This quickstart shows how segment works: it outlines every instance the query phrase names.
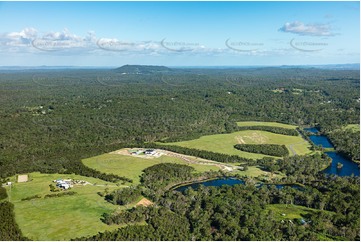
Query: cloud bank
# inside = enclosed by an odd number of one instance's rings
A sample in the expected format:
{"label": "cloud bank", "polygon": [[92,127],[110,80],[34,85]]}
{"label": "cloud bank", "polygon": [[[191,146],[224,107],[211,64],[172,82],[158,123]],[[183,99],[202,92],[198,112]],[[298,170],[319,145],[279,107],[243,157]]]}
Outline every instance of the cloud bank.
{"label": "cloud bank", "polygon": [[332,33],[330,25],[326,24],[305,24],[299,21],[293,21],[295,22],[288,23],[288,22],[283,25],[279,30],[279,31],[288,33],[292,33],[304,36],[332,36],[336,34]]}

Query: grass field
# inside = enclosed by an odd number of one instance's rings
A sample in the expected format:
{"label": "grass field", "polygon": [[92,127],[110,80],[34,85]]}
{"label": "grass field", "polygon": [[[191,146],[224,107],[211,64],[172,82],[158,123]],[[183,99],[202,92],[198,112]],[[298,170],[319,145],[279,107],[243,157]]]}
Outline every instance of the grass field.
{"label": "grass field", "polygon": [[350,124],[346,126],[345,125],[344,129],[350,129],[355,132],[360,132],[360,125],[358,124]]}
{"label": "grass field", "polygon": [[[203,136],[198,139],[164,144],[176,145],[189,148],[193,148],[227,154],[234,155],[238,155],[242,157],[254,159],[265,157],[265,155],[239,151],[232,146],[239,143],[250,144],[273,144],[286,145],[291,156],[294,152],[299,155],[311,153],[310,144],[300,136],[291,136],[272,133],[264,131],[252,130],[246,130],[244,131],[240,131],[229,134],[220,134]],[[274,126],[294,129],[296,126],[271,122],[238,122],[238,126],[261,126],[259,125],[268,126]]]}
{"label": "grass field", "polygon": [[[290,220],[304,218],[305,213],[306,214],[311,214],[320,210],[305,207],[296,205],[276,204],[266,205],[266,211],[273,211],[274,214],[277,220]],[[282,214],[286,214],[283,217]]]}
{"label": "grass field", "polygon": [[292,129],[294,129],[298,126],[286,124],[275,122],[269,122],[251,121],[246,121],[244,122],[237,122],[237,125],[242,127],[243,126],[267,126],[278,127]]}
{"label": "grass field", "polygon": [[[296,205],[277,204],[273,204],[269,205],[266,205],[265,213],[267,213],[272,210],[277,220],[281,221],[282,220],[286,221],[289,220],[305,218],[306,213],[307,214],[312,214],[320,210],[305,207]],[[319,233],[318,234],[318,239],[322,241],[326,241],[339,240],[341,238],[337,237],[332,238],[332,237],[325,234]],[[332,212],[323,210],[322,213],[335,214]],[[284,214],[284,216],[281,215]]]}
{"label": "grass field", "polygon": [[[113,184],[94,178],[75,175],[30,173],[30,181],[23,183],[13,183],[11,190],[7,187],[11,202],[15,205],[15,217],[18,224],[24,235],[33,240],[69,240],[76,237],[93,235],[100,231],[111,230],[121,227],[114,225],[110,226],[103,223],[100,219],[103,213],[108,213],[117,210],[125,209],[125,206],[115,206],[105,201],[103,197],[99,196],[96,192],[103,192],[107,186],[110,191],[121,188]],[[69,178],[73,179],[84,180],[96,185],[75,186],[70,190],[78,193],[76,195],[51,198],[43,198],[47,194],[54,194],[48,189],[53,180],[60,178],[65,179]],[[41,195],[42,198],[26,201],[21,201],[22,198],[30,197],[36,195]],[[15,176],[10,179],[15,182]]]}
{"label": "grass field", "polygon": [[254,177],[258,177],[261,176],[273,178],[278,177],[276,178],[281,178],[286,175],[280,174],[275,174],[275,172],[272,176],[271,173],[263,170],[258,167],[260,166],[248,166],[248,170],[244,171],[237,170],[232,172],[232,174],[238,174],[242,176]]}
{"label": "grass field", "polygon": [[195,168],[196,172],[202,172],[212,170],[216,171],[220,169],[213,165],[207,165],[189,164],[179,158],[166,156],[164,155],[158,158],[148,159],[141,158],[125,155],[115,154],[111,154],[107,153],[102,155],[89,158],[82,160],[85,165],[99,171],[106,173],[111,173],[129,178],[133,180],[133,184],[140,184],[140,176],[145,168],[158,164],[163,163],[175,163],[189,165]]}

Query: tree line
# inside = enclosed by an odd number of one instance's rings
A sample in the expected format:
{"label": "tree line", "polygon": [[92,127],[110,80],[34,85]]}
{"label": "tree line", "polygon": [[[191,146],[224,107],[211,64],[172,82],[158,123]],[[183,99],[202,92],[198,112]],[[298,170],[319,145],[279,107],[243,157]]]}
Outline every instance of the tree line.
{"label": "tree line", "polygon": [[287,147],[285,145],[269,144],[237,144],[233,146],[235,147],[233,148],[243,151],[248,152],[261,154],[275,156],[281,157],[288,156],[289,154]]}
{"label": "tree line", "polygon": [[15,220],[14,208],[13,204],[7,201],[0,203],[0,240],[3,241],[15,241],[28,240],[27,238],[23,236],[21,231]]}
{"label": "tree line", "polygon": [[260,130],[269,132],[278,134],[294,136],[298,136],[299,135],[297,131],[293,129],[284,128],[280,127],[266,126],[240,126],[237,128],[239,131],[248,130]]}
{"label": "tree line", "polygon": [[[313,183],[306,186],[301,190],[290,187],[279,189],[274,186],[257,188],[252,182],[240,185],[217,187],[206,187],[200,186],[197,190],[189,189],[183,192],[173,191],[166,191],[157,202],[157,207],[138,207],[113,215],[104,215],[103,221],[108,224],[128,224],[128,226],[111,232],[107,231],[90,237],[77,238],[81,240],[134,240],[138,239],[151,240],[227,240],[231,241],[240,240],[323,240],[326,239],[359,241],[359,178],[343,177],[331,178],[320,174]],[[287,207],[296,205],[315,209],[301,214],[307,225],[301,223],[300,219],[279,219],[280,214],[275,213],[269,205],[281,204]],[[141,222],[146,222],[146,225],[135,225]],[[173,226],[180,227],[176,230]]]}
{"label": "tree line", "polygon": [[360,132],[356,132],[349,129],[344,130],[342,129],[338,129],[331,132],[328,132],[327,135],[330,139],[335,147],[336,151],[339,152],[346,157],[354,161],[360,161]]}

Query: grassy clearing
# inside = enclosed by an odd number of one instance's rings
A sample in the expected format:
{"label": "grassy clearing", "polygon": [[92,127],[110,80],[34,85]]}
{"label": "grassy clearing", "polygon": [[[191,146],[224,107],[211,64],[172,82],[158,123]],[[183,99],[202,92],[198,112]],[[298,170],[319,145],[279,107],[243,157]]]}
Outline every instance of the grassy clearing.
{"label": "grassy clearing", "polygon": [[237,122],[237,125],[242,127],[243,126],[267,126],[278,127],[292,129],[294,129],[298,126],[286,124],[275,122],[269,122],[251,121],[246,121],[244,122]]}
{"label": "grassy clearing", "polygon": [[[272,210],[277,220],[281,221],[282,220],[286,221],[289,220],[304,218],[305,215],[314,213],[321,210],[319,210],[296,205],[276,204],[266,205],[265,213],[267,213]],[[332,237],[325,234],[318,233],[318,239],[322,241],[329,241],[340,240],[340,238],[336,237],[332,238]],[[330,213],[333,214],[333,212],[323,210],[322,212],[326,213]],[[284,214],[284,216],[281,215]]]}
{"label": "grassy clearing", "polygon": [[[127,208],[124,206],[115,206],[105,201],[104,198],[99,196],[96,192],[103,192],[107,186],[110,191],[121,188],[120,186],[94,178],[75,175],[30,173],[30,182],[20,183],[13,183],[11,190],[7,188],[10,199],[15,207],[15,217],[24,235],[33,240],[68,240],[76,237],[93,235],[100,231],[111,230],[121,227],[114,225],[110,226],[102,223],[100,219],[103,213],[108,213],[117,210],[121,210]],[[96,185],[74,186],[71,190],[77,193],[76,195],[44,199],[44,195],[49,194],[53,194],[49,189],[49,185],[54,180],[59,178],[84,180]],[[22,198],[30,197],[36,195],[41,195],[42,198],[26,201],[21,201]],[[16,177],[12,177],[11,181],[15,182]]]}
{"label": "grassy clearing", "polygon": [[89,158],[82,160],[85,165],[99,171],[106,173],[112,173],[117,175],[126,177],[132,179],[134,184],[140,184],[140,176],[145,168],[158,164],[163,163],[173,163],[189,165],[195,168],[196,172],[202,172],[212,170],[216,171],[220,169],[213,165],[205,165],[191,164],[187,163],[181,159],[176,157],[170,157],[164,155],[158,158],[148,159],[134,157],[126,155],[114,154],[108,154],[110,153],[101,155]]}
{"label": "grassy clearing", "polygon": [[360,132],[360,125],[358,124],[350,124],[346,126],[345,125],[344,129],[350,129],[355,132]]}
{"label": "grassy clearing", "polygon": [[[233,172],[233,174],[238,174],[244,176],[252,177],[265,176],[267,177],[271,175],[271,173],[266,171],[261,170],[259,167],[260,166],[249,166],[248,169],[249,170],[243,171],[238,170]],[[279,175],[274,174],[273,177],[279,177]]]}
{"label": "grassy clearing", "polygon": [[[296,205],[276,204],[266,205],[266,209],[265,211],[267,212],[271,210],[274,214],[277,220],[290,220],[303,218],[306,214],[311,214],[320,210],[305,207]],[[325,211],[324,212],[330,213],[332,212]],[[286,214],[283,217],[282,214]]]}
{"label": "grassy clearing", "polygon": [[[276,134],[264,131],[250,130],[246,130],[244,131],[240,131],[229,134],[222,134],[203,136],[199,138],[194,140],[177,142],[171,143],[166,143],[164,144],[183,146],[181,147],[193,148],[210,151],[227,154],[234,155],[238,155],[242,157],[254,159],[258,159],[266,156],[265,155],[245,152],[237,150],[233,146],[240,143],[247,144],[272,144],[285,145],[288,149],[290,154],[292,155],[292,149],[299,155],[311,153],[310,144],[306,141],[300,136],[291,136]],[[262,125],[266,125],[268,123],[261,123]],[[250,125],[248,121],[246,125]]]}

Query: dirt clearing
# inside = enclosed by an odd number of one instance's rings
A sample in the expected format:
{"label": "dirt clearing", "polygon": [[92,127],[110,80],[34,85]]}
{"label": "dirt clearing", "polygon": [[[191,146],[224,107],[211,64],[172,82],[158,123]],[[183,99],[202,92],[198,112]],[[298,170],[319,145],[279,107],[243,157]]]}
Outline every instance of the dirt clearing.
{"label": "dirt clearing", "polygon": [[145,198],[141,199],[136,205],[137,206],[144,206],[146,207],[152,205],[154,204],[149,200]]}
{"label": "dirt clearing", "polygon": [[21,182],[27,182],[28,180],[28,175],[27,174],[25,175],[18,175],[18,180],[19,184]]}
{"label": "dirt clearing", "polygon": [[243,136],[237,136],[235,137],[238,143],[241,144],[245,144],[245,142],[242,137]]}
{"label": "dirt clearing", "polygon": [[267,142],[269,139],[268,137],[257,132],[254,132],[250,135],[252,136],[244,136],[244,138],[247,138],[258,144],[262,144],[267,143]]}

